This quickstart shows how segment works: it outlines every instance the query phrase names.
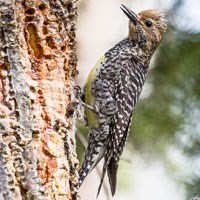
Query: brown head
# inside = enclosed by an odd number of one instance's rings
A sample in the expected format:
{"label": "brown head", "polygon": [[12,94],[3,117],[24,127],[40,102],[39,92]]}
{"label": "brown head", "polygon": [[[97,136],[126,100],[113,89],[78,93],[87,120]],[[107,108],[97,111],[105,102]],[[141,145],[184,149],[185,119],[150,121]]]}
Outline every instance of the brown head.
{"label": "brown head", "polygon": [[166,20],[164,17],[164,15],[157,11],[153,10],[147,10],[143,11],[138,14],[136,14],[131,10],[125,6],[123,4],[121,8],[126,15],[130,20],[129,25],[129,38],[136,42],[139,45],[145,50],[149,51],[150,55],[151,53],[152,55],[156,48],[159,44],[162,39],[163,35],[166,30],[167,27]]}

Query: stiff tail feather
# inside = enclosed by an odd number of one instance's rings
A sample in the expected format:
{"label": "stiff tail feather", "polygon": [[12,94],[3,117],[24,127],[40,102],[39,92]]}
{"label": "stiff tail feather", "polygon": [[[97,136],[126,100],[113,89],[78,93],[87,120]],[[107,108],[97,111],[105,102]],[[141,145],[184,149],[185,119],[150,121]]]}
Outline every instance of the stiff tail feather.
{"label": "stiff tail feather", "polygon": [[113,157],[111,158],[113,159],[111,159],[109,164],[107,170],[108,177],[111,190],[112,196],[114,196],[116,191],[117,176],[118,166],[118,162],[115,161]]}

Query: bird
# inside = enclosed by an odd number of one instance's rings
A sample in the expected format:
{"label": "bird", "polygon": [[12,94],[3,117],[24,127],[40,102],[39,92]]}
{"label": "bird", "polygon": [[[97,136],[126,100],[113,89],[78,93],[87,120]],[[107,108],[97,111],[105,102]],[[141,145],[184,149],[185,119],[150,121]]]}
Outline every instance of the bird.
{"label": "bird", "polygon": [[84,87],[81,98],[82,103],[85,108],[85,117],[86,123],[89,128],[88,146],[87,146],[83,163],[79,171],[79,188],[86,177],[96,166],[103,157],[104,161],[101,178],[97,194],[98,198],[106,172],[107,173],[112,196],[114,196],[116,191],[118,165],[129,131],[135,106],[142,90],[146,77],[151,58],[153,54],[159,45],[167,28],[167,23],[164,14],[155,10],[144,10],[137,14],[122,3],[121,8],[124,13],[129,19],[128,28],[129,26],[128,36],[122,40],[104,54],[90,72]]}

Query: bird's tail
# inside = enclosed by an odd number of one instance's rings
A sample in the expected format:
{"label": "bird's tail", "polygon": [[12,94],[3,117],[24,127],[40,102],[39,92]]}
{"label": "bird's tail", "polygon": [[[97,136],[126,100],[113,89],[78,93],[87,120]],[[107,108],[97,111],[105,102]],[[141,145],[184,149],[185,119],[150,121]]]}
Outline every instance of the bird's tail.
{"label": "bird's tail", "polygon": [[107,166],[107,164],[105,160],[102,173],[101,178],[100,184],[99,185],[97,194],[96,199],[97,199],[101,190],[101,189],[103,182],[106,172],[108,164]]}
{"label": "bird's tail", "polygon": [[80,167],[79,174],[79,187],[80,187],[82,183],[88,174],[92,171],[102,158],[104,156],[106,147],[105,146],[103,140],[97,142],[97,138],[99,133],[95,129],[91,129],[91,134],[90,132],[88,146],[86,150],[84,161],[81,168]]}
{"label": "bird's tail", "polygon": [[112,195],[113,196],[115,195],[116,187],[117,179],[118,163],[112,156],[112,159],[111,159],[107,169],[107,172],[110,186]]}
{"label": "bird's tail", "polygon": [[111,158],[111,159],[104,163],[103,170],[100,183],[97,194],[97,198],[96,196],[97,199],[100,192],[103,182],[106,172],[107,171],[109,182],[111,190],[112,196],[116,195],[115,194],[116,189],[117,175],[118,166],[118,162],[115,161],[114,158]]}
{"label": "bird's tail", "polygon": [[[109,148],[107,147],[106,153],[105,155],[105,159],[103,167],[101,179],[98,189],[97,196],[96,198],[98,198],[100,192],[103,182],[105,175],[109,165],[110,165],[110,163],[112,156],[112,152],[111,148]],[[108,145],[110,147],[111,144],[110,142]]]}

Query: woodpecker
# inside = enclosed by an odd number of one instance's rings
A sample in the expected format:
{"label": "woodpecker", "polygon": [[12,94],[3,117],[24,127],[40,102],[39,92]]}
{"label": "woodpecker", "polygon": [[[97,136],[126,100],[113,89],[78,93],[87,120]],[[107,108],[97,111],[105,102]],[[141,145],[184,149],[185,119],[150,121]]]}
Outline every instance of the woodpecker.
{"label": "woodpecker", "polygon": [[104,162],[101,179],[97,195],[99,194],[106,172],[107,172],[112,195],[114,196],[116,189],[118,162],[123,150],[131,122],[133,112],[144,84],[151,57],[160,43],[167,26],[164,15],[157,11],[153,10],[146,10],[137,14],[122,4],[121,9],[129,19],[129,32],[127,37],[118,43],[104,54],[93,68],[88,77],[85,85],[82,97],[83,104],[85,107],[85,116],[89,129],[88,146],[85,153],[85,159],[79,171],[79,186],[80,186],[89,172],[91,172],[101,159],[104,158]]}

